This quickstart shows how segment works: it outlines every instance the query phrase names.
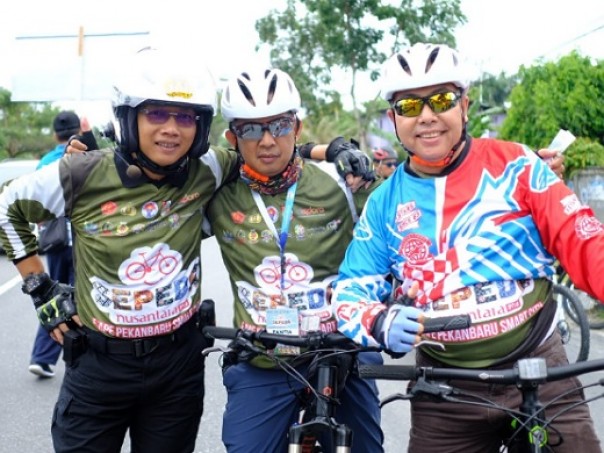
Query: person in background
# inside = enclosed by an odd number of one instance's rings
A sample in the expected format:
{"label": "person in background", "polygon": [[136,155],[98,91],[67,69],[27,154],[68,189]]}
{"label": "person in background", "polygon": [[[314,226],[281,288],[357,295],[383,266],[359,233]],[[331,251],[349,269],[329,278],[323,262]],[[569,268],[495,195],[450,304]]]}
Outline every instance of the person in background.
{"label": "person in background", "polygon": [[372,149],[372,156],[373,168],[377,176],[386,179],[392,175],[399,163],[397,154],[389,145],[385,145]]}
{"label": "person in background", "polygon": [[[56,364],[60,356],[62,349],[61,345],[52,339],[47,331],[38,325],[37,332],[34,343],[29,368],[30,372],[42,378],[53,378],[55,373],[52,367]],[[54,149],[45,154],[38,163],[37,170],[58,160],[64,155],[67,141],[72,136],[80,132],[80,118],[73,111],[60,111],[53,120],[54,137],[57,143]],[[48,272],[52,279],[61,283],[73,286],[74,282],[74,270],[72,248],[72,244],[70,243],[63,247],[47,251],[46,256]]]}
{"label": "person in background", "polygon": [[[418,366],[511,369],[519,358],[542,357],[550,367],[569,363],[555,324],[556,302],[552,297],[552,277],[557,257],[578,287],[604,301],[604,226],[535,152],[521,144],[486,138],[471,138],[466,131],[469,105],[467,71],[459,54],[444,44],[419,44],[403,49],[387,61],[381,71],[381,95],[391,106],[387,114],[394,124],[397,136],[410,157],[369,198],[335,283],[332,302],[340,331],[359,343],[407,353],[420,341],[422,315],[433,317],[463,314],[472,316],[472,326],[454,335],[444,331],[426,338],[442,343],[444,349],[423,345],[415,349]],[[509,431],[509,416],[502,411],[427,399],[411,401],[410,453],[430,451],[498,452]],[[548,428],[549,443],[557,453],[573,453],[579,444],[581,452],[601,453],[601,447],[577,378],[545,383],[540,388],[540,399],[551,403],[545,408],[546,416],[559,415]],[[455,382],[456,388],[518,411],[521,396],[516,387]],[[392,295],[393,286],[385,277],[391,273],[400,284],[394,295],[411,297],[411,304],[388,306],[382,302]]]}

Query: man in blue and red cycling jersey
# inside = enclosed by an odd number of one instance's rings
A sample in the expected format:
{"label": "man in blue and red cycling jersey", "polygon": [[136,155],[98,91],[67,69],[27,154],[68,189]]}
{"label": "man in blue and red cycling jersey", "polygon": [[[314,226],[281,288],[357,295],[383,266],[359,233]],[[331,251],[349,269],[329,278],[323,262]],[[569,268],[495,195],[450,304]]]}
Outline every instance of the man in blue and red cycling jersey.
{"label": "man in blue and red cycling jersey", "polygon": [[[474,324],[465,330],[442,332],[428,337],[445,345],[444,351],[424,345],[416,348],[416,360],[419,365],[476,368],[510,368],[519,358],[538,356],[546,358],[549,367],[569,362],[555,326],[556,303],[552,300],[552,276],[557,257],[578,287],[604,301],[604,229],[589,207],[582,205],[575,194],[528,148],[519,144],[492,139],[473,139],[466,132],[469,106],[467,72],[458,53],[445,45],[419,43],[399,52],[386,62],[381,75],[381,94],[391,104],[388,113],[398,137],[410,157],[370,196],[340,270],[332,300],[339,330],[361,344],[379,345],[399,353],[410,352],[420,340],[423,314],[434,317],[457,314],[470,314]],[[503,410],[497,413],[481,407],[416,399],[411,406],[410,452],[431,451],[497,452],[510,422]],[[566,409],[548,428],[551,445],[564,440],[555,452],[569,452],[581,445],[581,452],[601,452],[587,405],[572,406],[583,399],[580,391],[564,393],[579,386],[576,378],[544,384],[540,390],[544,402],[564,394],[545,410],[548,416]],[[515,387],[455,383],[457,387],[518,410],[521,395]],[[393,289],[386,277],[391,273],[401,284],[399,292],[413,297],[415,306],[385,306],[384,302]]]}

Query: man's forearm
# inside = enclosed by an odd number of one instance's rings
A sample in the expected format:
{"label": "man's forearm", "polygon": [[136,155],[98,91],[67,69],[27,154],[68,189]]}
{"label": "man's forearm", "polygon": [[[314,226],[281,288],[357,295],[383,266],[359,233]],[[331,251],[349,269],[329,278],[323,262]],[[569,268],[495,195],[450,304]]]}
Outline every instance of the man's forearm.
{"label": "man's forearm", "polygon": [[36,274],[45,272],[44,264],[41,258],[37,255],[33,255],[26,258],[22,260],[19,260],[16,264],[17,269],[22,277],[26,276],[33,273]]}

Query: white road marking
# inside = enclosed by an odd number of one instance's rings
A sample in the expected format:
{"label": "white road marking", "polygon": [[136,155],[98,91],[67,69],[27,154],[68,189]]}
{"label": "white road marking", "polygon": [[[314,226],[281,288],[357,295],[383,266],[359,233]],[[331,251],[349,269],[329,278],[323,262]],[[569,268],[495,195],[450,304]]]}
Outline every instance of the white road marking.
{"label": "white road marking", "polygon": [[11,289],[18,283],[22,281],[22,277],[20,275],[16,275],[11,279],[6,282],[0,286],[0,296]]}

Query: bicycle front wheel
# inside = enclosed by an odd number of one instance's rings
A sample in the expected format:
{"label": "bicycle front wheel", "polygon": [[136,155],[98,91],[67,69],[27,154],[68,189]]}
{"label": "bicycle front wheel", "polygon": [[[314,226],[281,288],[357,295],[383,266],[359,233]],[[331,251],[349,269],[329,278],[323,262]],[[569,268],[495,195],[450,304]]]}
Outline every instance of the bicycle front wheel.
{"label": "bicycle front wheel", "polygon": [[581,302],[576,293],[565,286],[556,283],[553,287],[554,298],[564,311],[559,313],[558,326],[557,326],[563,342],[566,348],[569,361],[584,361],[588,359],[590,346],[590,328],[586,314]]}

